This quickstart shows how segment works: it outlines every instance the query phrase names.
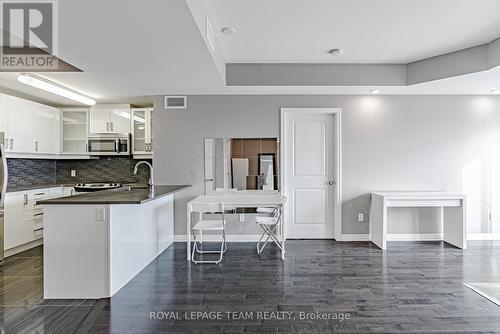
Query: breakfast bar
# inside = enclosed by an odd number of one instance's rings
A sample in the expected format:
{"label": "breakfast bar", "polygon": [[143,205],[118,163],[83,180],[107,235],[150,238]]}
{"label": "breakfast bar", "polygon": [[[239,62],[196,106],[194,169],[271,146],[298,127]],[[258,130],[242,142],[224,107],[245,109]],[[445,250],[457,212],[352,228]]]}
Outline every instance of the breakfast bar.
{"label": "breakfast bar", "polygon": [[168,247],[174,240],[174,228],[173,205],[175,193],[189,187],[182,185],[155,186],[152,191],[147,187],[127,187],[114,190],[108,190],[68,197],[45,200],[37,202],[44,208],[44,299],[90,299],[111,297]]}

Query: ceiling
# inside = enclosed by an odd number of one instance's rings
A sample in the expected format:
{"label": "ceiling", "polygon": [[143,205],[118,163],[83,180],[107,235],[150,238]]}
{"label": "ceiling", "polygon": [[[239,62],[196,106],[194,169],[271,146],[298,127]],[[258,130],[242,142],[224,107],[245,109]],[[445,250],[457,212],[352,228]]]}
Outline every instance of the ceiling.
{"label": "ceiling", "polygon": [[[363,86],[341,87],[254,86],[227,87],[203,38],[202,24],[196,22],[196,17],[204,18],[206,14],[195,16],[189,3],[198,3],[204,6],[215,30],[219,49],[225,62],[357,62],[404,63],[488,42],[500,35],[500,1],[496,0],[298,0],[176,0],[160,1],[148,0],[141,2],[129,0],[59,0],[59,57],[84,71],[83,72],[45,73],[41,75],[95,98],[100,103],[129,103],[139,105],[151,104],[153,95],[176,94],[368,94],[371,88],[380,88],[383,94],[487,94],[491,89],[500,88],[500,68],[411,86],[391,87],[373,87]],[[0,73],[0,91],[57,106],[76,105],[72,101],[33,89],[17,82],[15,73]],[[333,47],[341,47],[346,51],[339,57],[332,57],[324,52]],[[235,36],[222,35],[219,30],[224,26],[233,26],[238,30]]]}
{"label": "ceiling", "polygon": [[[312,62],[359,63],[406,63],[486,43],[500,36],[500,1],[496,0],[345,0],[261,0],[245,1],[223,0],[205,0],[205,4],[219,32],[222,27],[229,26],[236,29],[236,35],[227,35],[219,34],[219,41],[226,61],[230,63],[256,63],[291,62],[308,63]],[[327,51],[333,48],[342,48],[345,52],[340,56],[332,57]]]}

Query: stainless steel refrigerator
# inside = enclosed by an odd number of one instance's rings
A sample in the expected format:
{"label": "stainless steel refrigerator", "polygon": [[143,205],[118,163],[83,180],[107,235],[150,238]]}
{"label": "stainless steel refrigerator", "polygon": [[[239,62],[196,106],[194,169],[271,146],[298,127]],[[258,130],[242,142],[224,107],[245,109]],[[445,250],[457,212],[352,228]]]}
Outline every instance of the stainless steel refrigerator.
{"label": "stainless steel refrigerator", "polygon": [[7,163],[4,146],[5,134],[2,132],[0,132],[0,157],[1,161],[0,166],[0,265],[3,264],[4,258],[4,206],[7,187],[8,173],[7,167]]}

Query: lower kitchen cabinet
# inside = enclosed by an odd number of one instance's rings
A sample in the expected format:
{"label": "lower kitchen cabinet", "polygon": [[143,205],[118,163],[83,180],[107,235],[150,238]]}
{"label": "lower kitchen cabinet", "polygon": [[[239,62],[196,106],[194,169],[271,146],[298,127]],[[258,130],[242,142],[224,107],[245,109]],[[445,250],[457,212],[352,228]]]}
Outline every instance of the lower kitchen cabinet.
{"label": "lower kitchen cabinet", "polygon": [[[39,200],[73,195],[73,187],[54,187],[50,188],[45,188],[16,192],[7,192],[5,200],[4,240],[4,246],[5,250],[11,250],[28,244],[43,238],[43,208],[35,203]],[[24,250],[30,247],[26,247],[18,251]]]}

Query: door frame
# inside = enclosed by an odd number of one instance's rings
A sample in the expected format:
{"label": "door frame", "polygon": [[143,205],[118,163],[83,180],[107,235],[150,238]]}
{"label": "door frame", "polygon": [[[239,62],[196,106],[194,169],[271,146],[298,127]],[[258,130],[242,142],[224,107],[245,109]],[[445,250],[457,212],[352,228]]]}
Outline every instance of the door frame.
{"label": "door frame", "polygon": [[[333,163],[335,187],[334,188],[334,225],[332,238],[338,241],[341,241],[342,231],[342,131],[341,108],[280,108],[280,149],[281,153],[280,162],[281,174],[280,178],[281,192],[286,194],[286,177],[287,173],[286,160],[286,141],[285,136],[287,128],[287,116],[292,114],[295,115],[309,115],[313,114],[322,115],[328,114],[333,116],[334,141],[333,146]],[[286,219],[285,212],[283,212],[283,226],[286,226]],[[286,227],[283,232],[286,240]]]}

